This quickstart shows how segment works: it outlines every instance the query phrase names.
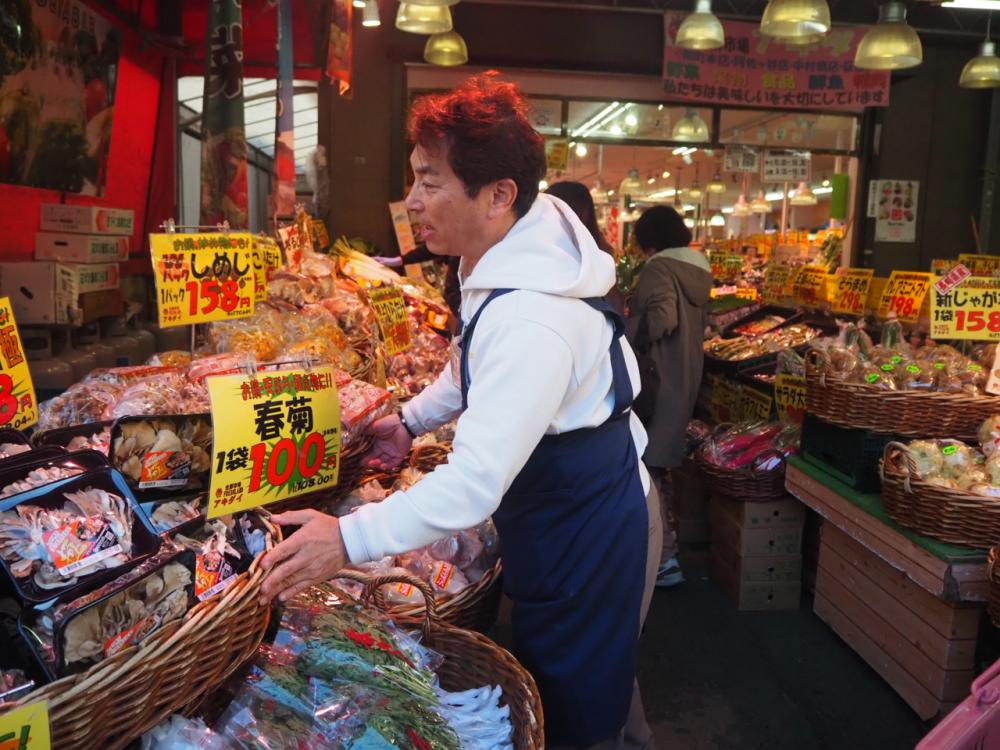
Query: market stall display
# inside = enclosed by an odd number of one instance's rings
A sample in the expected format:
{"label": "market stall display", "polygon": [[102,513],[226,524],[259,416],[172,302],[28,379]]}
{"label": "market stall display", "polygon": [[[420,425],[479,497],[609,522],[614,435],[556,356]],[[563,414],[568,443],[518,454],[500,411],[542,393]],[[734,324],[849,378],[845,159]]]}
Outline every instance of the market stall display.
{"label": "market stall display", "polygon": [[739,369],[763,363],[776,358],[780,352],[790,349],[801,348],[820,335],[820,330],[804,324],[791,323],[754,336],[742,334],[727,338],[716,336],[705,341],[704,345],[706,370],[734,374]]}
{"label": "market stall display", "polygon": [[733,425],[719,425],[713,434],[701,444],[696,455],[698,465],[713,491],[734,499],[763,502],[781,498],[784,493],[784,472],[785,458],[797,451],[799,429],[797,425],[778,422],[744,422]]}

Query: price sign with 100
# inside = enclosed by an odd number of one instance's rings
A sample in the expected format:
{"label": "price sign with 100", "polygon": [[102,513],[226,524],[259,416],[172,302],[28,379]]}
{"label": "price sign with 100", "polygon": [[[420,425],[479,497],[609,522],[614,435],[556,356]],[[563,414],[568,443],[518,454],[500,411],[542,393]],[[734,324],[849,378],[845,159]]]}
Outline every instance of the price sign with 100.
{"label": "price sign with 100", "polygon": [[937,339],[963,339],[1000,341],[1000,277],[970,277],[943,293],[936,288],[932,291],[931,304],[931,336]]}
{"label": "price sign with 100", "polygon": [[38,405],[28,364],[18,330],[9,298],[4,296],[0,300],[0,428],[24,429],[38,422]]}
{"label": "price sign with 100", "polygon": [[836,276],[836,283],[832,308],[832,312],[859,316],[864,315],[868,296],[868,292],[874,273],[873,269],[851,268],[847,269],[838,269]]}
{"label": "price sign with 100", "polygon": [[257,293],[252,254],[252,236],[246,233],[219,233],[215,234],[150,234],[151,253],[157,296],[160,327],[167,327],[247,317],[253,313]]}
{"label": "price sign with 100", "polygon": [[877,313],[880,318],[887,318],[890,313],[895,313],[899,320],[905,322],[917,322],[925,298],[933,278],[931,274],[927,273],[893,271],[883,291]]}
{"label": "price sign with 100", "polygon": [[339,468],[340,434],[340,412],[334,370],[329,365],[314,368],[209,377],[206,381],[210,395],[214,429],[208,517],[213,518],[336,485]]}

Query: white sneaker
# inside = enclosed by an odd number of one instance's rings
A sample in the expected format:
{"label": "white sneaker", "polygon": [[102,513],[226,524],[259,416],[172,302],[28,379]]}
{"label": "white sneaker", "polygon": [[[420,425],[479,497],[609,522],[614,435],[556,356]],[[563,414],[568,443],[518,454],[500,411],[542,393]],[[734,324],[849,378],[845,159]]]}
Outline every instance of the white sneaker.
{"label": "white sneaker", "polygon": [[658,588],[663,588],[672,587],[684,582],[685,579],[679,563],[675,557],[660,565],[657,574],[655,586]]}

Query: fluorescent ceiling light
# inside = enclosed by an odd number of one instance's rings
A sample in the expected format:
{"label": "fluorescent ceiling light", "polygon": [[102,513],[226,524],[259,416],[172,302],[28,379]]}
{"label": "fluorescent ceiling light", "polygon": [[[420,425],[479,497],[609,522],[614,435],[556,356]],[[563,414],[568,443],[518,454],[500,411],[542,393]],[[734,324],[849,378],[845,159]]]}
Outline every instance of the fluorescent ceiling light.
{"label": "fluorescent ceiling light", "polygon": [[945,7],[958,9],[981,10],[996,10],[1000,11],[1000,0],[950,0],[941,4],[941,7]]}

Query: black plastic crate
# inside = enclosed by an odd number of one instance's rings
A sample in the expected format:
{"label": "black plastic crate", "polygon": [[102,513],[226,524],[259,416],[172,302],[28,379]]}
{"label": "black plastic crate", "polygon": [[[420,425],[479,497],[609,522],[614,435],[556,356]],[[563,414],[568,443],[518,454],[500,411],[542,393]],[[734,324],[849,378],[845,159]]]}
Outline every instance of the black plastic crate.
{"label": "black plastic crate", "polygon": [[825,422],[814,415],[807,413],[802,426],[800,451],[803,459],[856,489],[862,491],[878,491],[881,487],[879,467],[885,447],[889,442],[900,440],[899,436],[871,432],[863,429],[847,428]]}

